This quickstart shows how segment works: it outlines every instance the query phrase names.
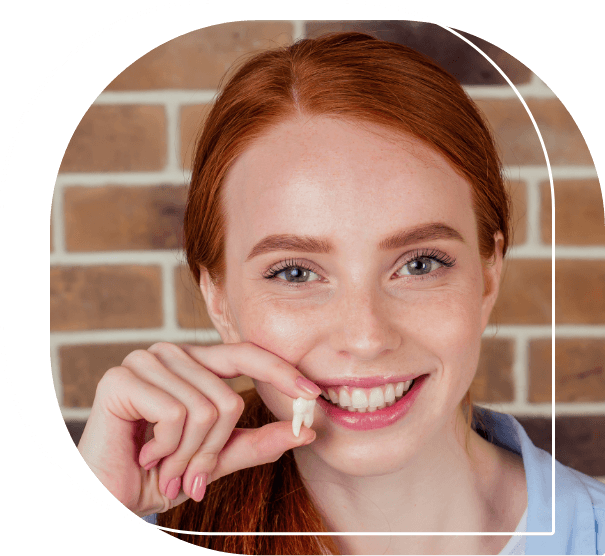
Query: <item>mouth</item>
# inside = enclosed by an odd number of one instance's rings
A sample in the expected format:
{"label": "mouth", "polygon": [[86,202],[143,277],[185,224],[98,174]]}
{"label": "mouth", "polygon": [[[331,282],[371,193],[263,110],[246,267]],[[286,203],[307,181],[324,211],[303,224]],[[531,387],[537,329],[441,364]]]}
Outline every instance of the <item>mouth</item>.
{"label": "mouth", "polygon": [[370,430],[388,426],[401,419],[408,413],[419,394],[429,375],[425,374],[405,381],[389,382],[377,385],[374,380],[372,387],[362,387],[358,385],[319,385],[323,392],[317,399],[317,404],[324,412],[329,419],[346,428],[357,430]]}
{"label": "mouth", "polygon": [[377,411],[391,406],[404,397],[414,384],[415,379],[410,380],[384,384],[370,388],[353,387],[344,385],[328,388],[322,388],[322,392],[321,396],[330,403],[342,409],[352,412],[358,412],[360,413]]}

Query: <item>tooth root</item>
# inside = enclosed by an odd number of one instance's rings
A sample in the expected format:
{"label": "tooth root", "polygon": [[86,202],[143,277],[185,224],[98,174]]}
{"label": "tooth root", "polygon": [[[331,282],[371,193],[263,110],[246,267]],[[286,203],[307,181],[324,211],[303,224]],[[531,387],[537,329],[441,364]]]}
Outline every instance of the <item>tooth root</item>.
{"label": "tooth root", "polygon": [[312,410],[307,412],[304,416],[303,423],[305,427],[309,428],[312,426],[314,417],[313,412]]}
{"label": "tooth root", "polygon": [[303,415],[299,413],[295,413],[293,419],[292,424],[293,434],[297,437],[299,437],[301,426],[303,422]]}

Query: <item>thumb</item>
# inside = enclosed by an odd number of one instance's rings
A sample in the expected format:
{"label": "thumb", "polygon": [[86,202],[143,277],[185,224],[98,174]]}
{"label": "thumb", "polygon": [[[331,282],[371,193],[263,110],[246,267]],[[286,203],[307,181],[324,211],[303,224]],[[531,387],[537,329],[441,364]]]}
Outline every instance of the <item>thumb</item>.
{"label": "thumb", "polygon": [[252,467],[275,461],[281,457],[285,451],[311,443],[315,440],[316,434],[313,430],[303,426],[300,431],[299,437],[294,436],[291,422],[280,421],[268,424],[260,428],[254,429],[234,429],[228,441],[219,455],[217,464],[211,475],[212,481],[241,469]]}

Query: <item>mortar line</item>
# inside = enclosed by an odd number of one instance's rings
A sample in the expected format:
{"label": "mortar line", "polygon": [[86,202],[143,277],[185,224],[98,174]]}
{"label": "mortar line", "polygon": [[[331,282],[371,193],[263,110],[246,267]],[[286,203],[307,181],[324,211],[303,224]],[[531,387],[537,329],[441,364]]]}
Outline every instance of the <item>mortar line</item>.
{"label": "mortar line", "polygon": [[520,405],[524,405],[528,403],[528,390],[529,380],[528,371],[529,367],[528,356],[528,339],[519,335],[515,339],[514,349],[515,357],[513,365],[514,389],[514,399],[516,404]]}
{"label": "mortar line", "polygon": [[[526,202],[527,232],[526,245],[537,248],[543,247],[545,244],[541,243],[541,202],[539,181],[535,177],[525,180],[526,186]],[[552,256],[552,246],[548,244],[548,248]]]}
{"label": "mortar line", "polygon": [[55,344],[51,341],[50,350],[51,370],[54,387],[58,402],[60,406],[63,406],[64,400],[64,395],[63,384],[61,375],[59,351],[59,346]]}
{"label": "mortar line", "polygon": [[163,172],[172,173],[177,173],[181,171],[180,162],[180,150],[179,131],[180,127],[179,116],[179,111],[180,105],[173,101],[167,101],[164,106],[166,117],[166,134],[167,162]]}

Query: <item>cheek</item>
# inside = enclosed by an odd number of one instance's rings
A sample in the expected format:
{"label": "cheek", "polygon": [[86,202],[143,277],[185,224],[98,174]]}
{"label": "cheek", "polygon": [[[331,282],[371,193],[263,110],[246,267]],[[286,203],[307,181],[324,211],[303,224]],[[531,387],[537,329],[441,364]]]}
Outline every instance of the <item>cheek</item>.
{"label": "cheek", "polygon": [[[297,367],[306,354],[310,352],[314,343],[313,331],[317,329],[312,324],[317,321],[311,316],[309,311],[298,310],[290,304],[286,307],[269,300],[260,301],[244,303],[245,311],[238,311],[238,331],[242,341],[249,341],[280,357],[292,365]],[[280,420],[292,420],[292,403],[293,399],[281,393],[269,383],[260,382],[255,380],[254,384],[259,394],[270,411]]]}
{"label": "cheek", "polygon": [[274,353],[295,366],[308,348],[314,328],[313,324],[315,320],[309,310],[302,310],[291,303],[283,304],[270,300],[255,299],[241,305],[238,314],[238,325],[243,341],[250,341]]}

